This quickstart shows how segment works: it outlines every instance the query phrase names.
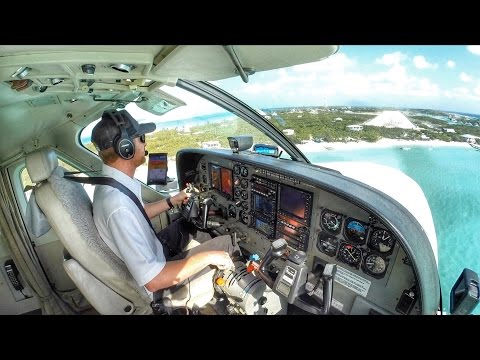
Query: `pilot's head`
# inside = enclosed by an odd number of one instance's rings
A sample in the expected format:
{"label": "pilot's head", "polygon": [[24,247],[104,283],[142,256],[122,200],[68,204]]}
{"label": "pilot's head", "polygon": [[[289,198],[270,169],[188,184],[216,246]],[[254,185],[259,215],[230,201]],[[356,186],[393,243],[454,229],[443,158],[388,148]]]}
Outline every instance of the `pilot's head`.
{"label": "pilot's head", "polygon": [[103,113],[102,118],[95,126],[92,131],[92,141],[104,163],[111,164],[118,160],[133,160],[138,166],[145,162],[145,155],[148,153],[144,150],[146,145],[145,138],[145,134],[155,131],[156,125],[153,123],[146,123],[140,124],[125,110],[108,110]]}

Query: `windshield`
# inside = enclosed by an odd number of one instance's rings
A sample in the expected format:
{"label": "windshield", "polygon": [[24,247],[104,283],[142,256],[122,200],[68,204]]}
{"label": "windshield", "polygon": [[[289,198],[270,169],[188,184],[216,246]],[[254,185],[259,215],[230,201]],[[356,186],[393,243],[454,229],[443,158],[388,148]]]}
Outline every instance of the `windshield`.
{"label": "windshield", "polygon": [[[254,108],[260,109],[265,118],[291,139],[312,163],[322,165],[348,161],[366,161],[397,168],[412,178],[420,185],[430,205],[438,241],[438,257],[444,309],[448,311],[449,291],[465,266],[479,273],[480,243],[476,237],[475,229],[480,221],[480,192],[478,191],[480,158],[480,71],[477,64],[480,59],[480,46],[341,46],[339,52],[324,61],[253,74],[245,84],[239,77],[213,82],[217,86],[229,92]],[[473,313],[480,314],[480,307]]]}

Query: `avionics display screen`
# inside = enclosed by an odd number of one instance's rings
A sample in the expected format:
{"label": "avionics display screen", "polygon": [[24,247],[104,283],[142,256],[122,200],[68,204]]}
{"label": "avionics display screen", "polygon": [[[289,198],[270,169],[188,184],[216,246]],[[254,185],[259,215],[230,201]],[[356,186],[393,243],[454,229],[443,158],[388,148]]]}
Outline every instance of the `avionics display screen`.
{"label": "avionics display screen", "polygon": [[273,231],[272,227],[267,223],[257,218],[256,220],[255,218],[255,228],[260,231],[267,235],[267,236],[271,236]]}
{"label": "avionics display screen", "polygon": [[305,219],[306,218],[308,203],[311,195],[307,193],[289,186],[281,184],[280,187],[280,204],[279,209],[296,216],[301,219]]}
{"label": "avionics display screen", "polygon": [[266,198],[262,196],[257,194],[253,194],[254,198],[254,211],[262,213],[266,215],[272,215],[273,211],[273,207],[271,202]]}
{"label": "avionics display screen", "polygon": [[221,191],[226,194],[230,196],[234,195],[233,194],[233,188],[232,171],[231,169],[223,168],[221,168]]}
{"label": "avionics display screen", "polygon": [[220,191],[221,191],[221,186],[220,171],[220,167],[216,165],[211,165],[211,184],[212,188],[216,189]]}
{"label": "avionics display screen", "polygon": [[224,168],[220,166],[211,164],[210,166],[211,184],[212,188],[213,188],[231,197],[233,194],[233,178],[232,174],[233,174],[231,169]]}

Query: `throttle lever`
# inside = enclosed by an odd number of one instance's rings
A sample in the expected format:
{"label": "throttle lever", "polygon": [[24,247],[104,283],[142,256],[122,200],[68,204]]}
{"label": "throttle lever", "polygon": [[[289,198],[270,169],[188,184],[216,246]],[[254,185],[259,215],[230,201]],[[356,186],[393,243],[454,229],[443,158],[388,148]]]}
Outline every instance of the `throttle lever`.
{"label": "throttle lever", "polygon": [[323,305],[319,312],[323,315],[325,315],[329,313],[332,301],[333,295],[333,282],[336,272],[336,264],[326,264],[323,272],[317,283],[312,290],[307,293],[310,297],[313,295],[321,283],[323,287]]}

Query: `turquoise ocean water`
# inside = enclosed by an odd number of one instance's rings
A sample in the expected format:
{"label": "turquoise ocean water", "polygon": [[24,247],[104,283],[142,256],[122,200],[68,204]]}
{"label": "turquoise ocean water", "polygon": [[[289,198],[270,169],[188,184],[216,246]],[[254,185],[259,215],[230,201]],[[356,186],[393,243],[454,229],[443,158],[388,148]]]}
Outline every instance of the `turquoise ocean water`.
{"label": "turquoise ocean water", "polygon": [[[411,150],[405,151],[398,147],[356,150],[340,150],[312,153],[304,152],[313,163],[332,161],[368,161],[397,168],[415,180],[423,190],[431,208],[437,236],[439,256],[439,269],[444,311],[449,311],[449,297],[451,288],[464,268],[468,268],[480,274],[480,235],[479,231],[480,223],[480,153],[471,148],[411,146]],[[473,313],[480,316],[480,304]]]}

